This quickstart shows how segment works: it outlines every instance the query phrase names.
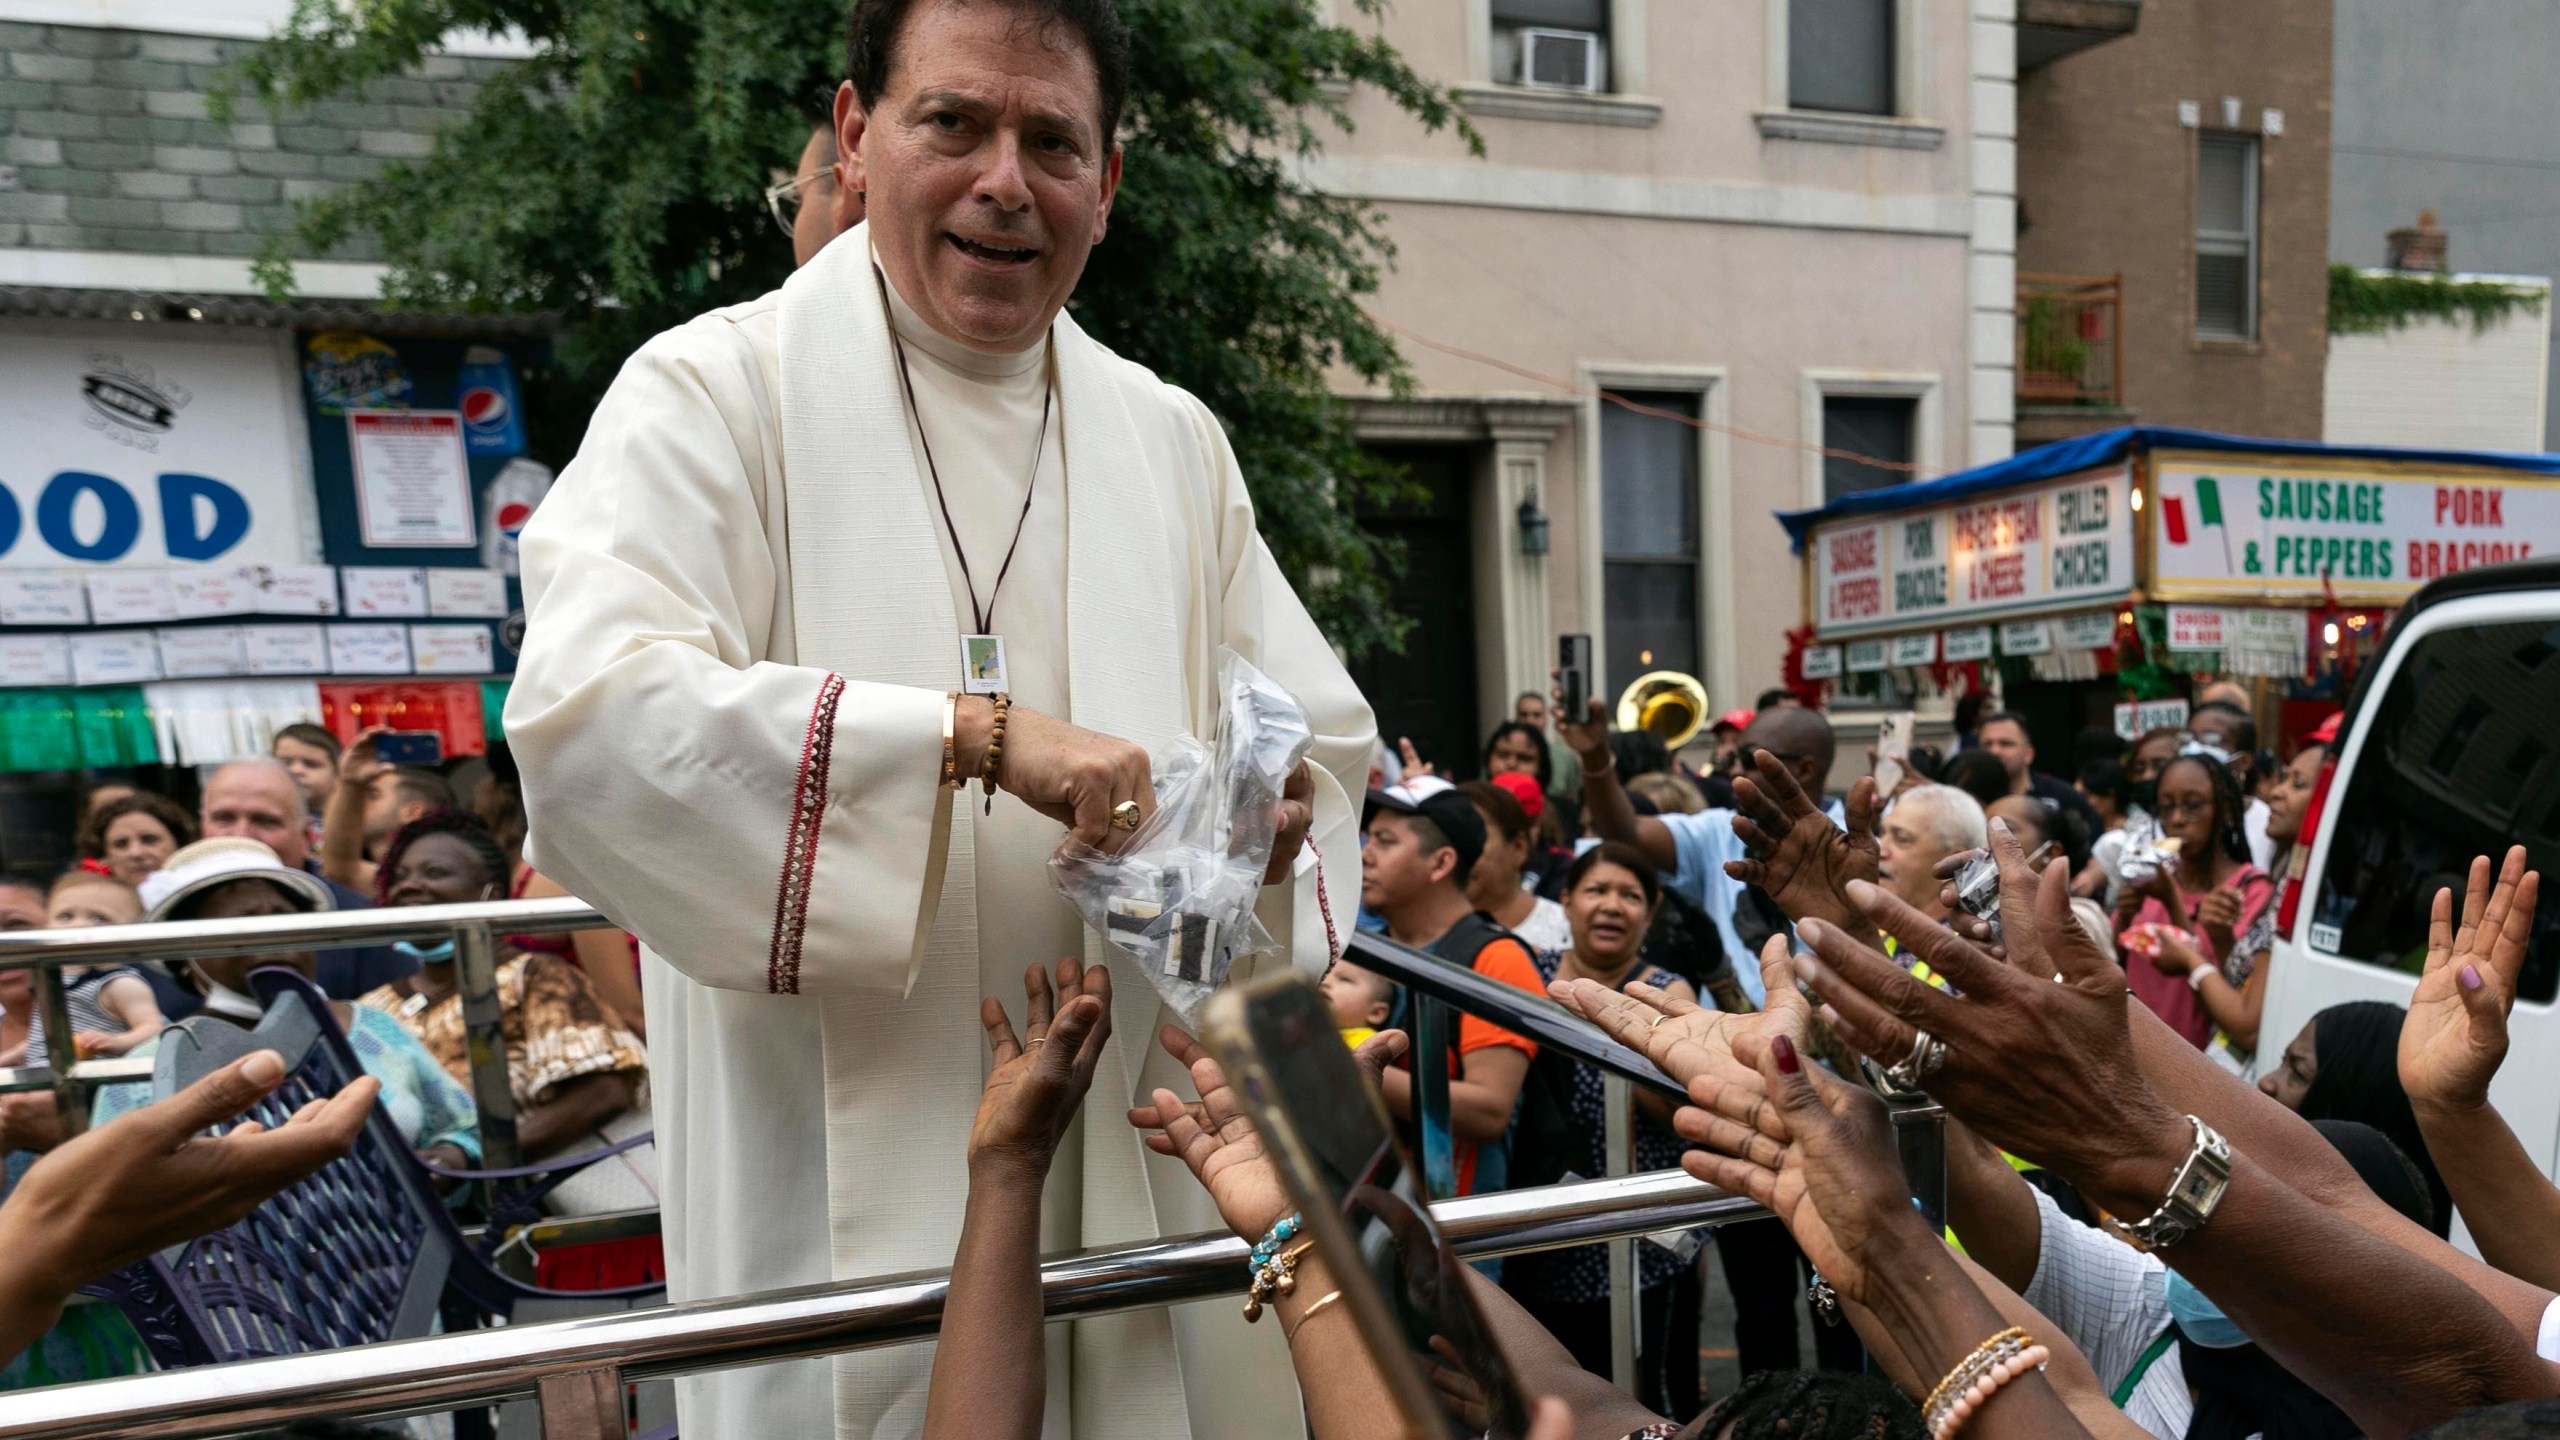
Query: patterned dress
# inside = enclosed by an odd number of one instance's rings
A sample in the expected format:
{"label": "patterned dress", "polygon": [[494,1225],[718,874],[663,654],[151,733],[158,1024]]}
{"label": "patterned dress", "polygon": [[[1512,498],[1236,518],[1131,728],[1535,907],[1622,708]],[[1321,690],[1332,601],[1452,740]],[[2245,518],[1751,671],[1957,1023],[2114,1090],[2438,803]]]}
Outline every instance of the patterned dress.
{"label": "patterned dress", "polygon": [[[554,955],[518,955],[500,964],[496,974],[513,1100],[520,1110],[544,1104],[559,1085],[588,1074],[622,1072],[633,1076],[638,1085],[634,1106],[645,1107],[648,1070],[643,1044],[611,1009],[598,1000],[581,970]],[[393,1015],[416,1036],[456,1080],[469,1085],[467,1037],[459,992],[431,1001],[424,994],[404,995],[388,984],[364,995],[359,1003]]]}
{"label": "patterned dress", "polygon": [[[1504,1285],[1517,1293],[1552,1303],[1592,1302],[1608,1298],[1607,1246],[1596,1244],[1508,1257],[1505,1262]],[[1603,1072],[1595,1066],[1573,1061],[1572,1115],[1578,1123],[1582,1152],[1568,1161],[1571,1172],[1586,1179],[1607,1174],[1605,1083]],[[1675,1137],[1640,1121],[1635,1125],[1633,1167],[1638,1172],[1675,1168],[1685,1144]],[[1687,1265],[1663,1246],[1640,1242],[1636,1245],[1641,1288],[1649,1290],[1673,1281]],[[1668,987],[1679,978],[1658,967],[1638,966],[1622,982]],[[1536,958],[1542,977],[1551,983],[1560,967],[1562,954],[1543,954]]]}

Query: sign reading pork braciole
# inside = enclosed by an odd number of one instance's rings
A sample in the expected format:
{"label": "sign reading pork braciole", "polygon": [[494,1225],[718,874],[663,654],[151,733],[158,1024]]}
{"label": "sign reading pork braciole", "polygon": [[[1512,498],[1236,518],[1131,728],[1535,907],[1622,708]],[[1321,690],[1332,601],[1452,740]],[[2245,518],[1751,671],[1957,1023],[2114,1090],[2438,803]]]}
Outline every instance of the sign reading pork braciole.
{"label": "sign reading pork braciole", "polygon": [[2062,612],[2121,599],[2134,588],[2133,524],[2128,466],[2118,464],[2031,486],[1900,514],[1840,520],[1812,530],[1816,629],[1823,638],[1891,631],[1912,631],[1952,622]]}
{"label": "sign reading pork braciole", "polygon": [[2474,567],[2560,551],[2560,481],[2498,468],[2346,459],[2328,460],[2162,450],[2154,454],[2152,595],[2164,599],[2319,598],[2327,586],[2344,603],[2397,602],[2430,580]]}

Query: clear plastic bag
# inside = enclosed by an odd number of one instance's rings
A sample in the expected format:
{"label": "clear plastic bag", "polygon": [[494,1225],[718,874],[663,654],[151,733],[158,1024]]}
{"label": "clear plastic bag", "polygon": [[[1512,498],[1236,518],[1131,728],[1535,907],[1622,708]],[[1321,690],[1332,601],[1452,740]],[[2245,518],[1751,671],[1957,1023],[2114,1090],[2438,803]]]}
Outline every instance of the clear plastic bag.
{"label": "clear plastic bag", "polygon": [[1309,726],[1298,700],[1229,648],[1219,656],[1219,711],[1211,745],[1181,735],[1150,757],[1157,809],[1116,854],[1067,838],[1050,860],[1051,879],[1089,925],[1127,957],[1189,1026],[1212,991],[1226,980],[1236,959],[1273,950],[1277,943],[1254,913],[1276,834],[1277,809],[1288,779],[1313,746]]}

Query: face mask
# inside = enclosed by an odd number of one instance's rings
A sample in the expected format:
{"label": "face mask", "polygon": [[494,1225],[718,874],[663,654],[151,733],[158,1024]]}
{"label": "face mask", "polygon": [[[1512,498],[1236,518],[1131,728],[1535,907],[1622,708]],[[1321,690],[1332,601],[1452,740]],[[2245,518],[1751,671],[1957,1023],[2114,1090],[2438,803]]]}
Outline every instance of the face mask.
{"label": "face mask", "polygon": [[407,941],[395,942],[392,949],[420,965],[450,963],[455,951],[455,941],[448,939],[439,944],[429,947],[422,947]]}
{"label": "face mask", "polygon": [[2252,1343],[2246,1333],[2225,1317],[2215,1304],[2181,1275],[2173,1271],[2166,1276],[2167,1302],[2184,1340],[2209,1349],[2233,1349]]}

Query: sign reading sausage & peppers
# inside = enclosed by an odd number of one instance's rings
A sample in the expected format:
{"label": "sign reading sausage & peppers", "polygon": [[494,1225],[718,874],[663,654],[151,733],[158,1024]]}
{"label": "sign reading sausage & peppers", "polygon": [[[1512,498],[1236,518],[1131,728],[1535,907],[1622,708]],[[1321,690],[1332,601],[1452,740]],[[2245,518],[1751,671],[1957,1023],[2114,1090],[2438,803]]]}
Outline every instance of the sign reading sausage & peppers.
{"label": "sign reading sausage & peppers", "polygon": [[2028,488],[1901,514],[1849,519],[1817,526],[1812,533],[1817,631],[1823,638],[1939,625],[1949,621],[2059,611],[2120,599],[2135,585],[2129,468],[2117,464]]}
{"label": "sign reading sausage & peppers", "polygon": [[2500,469],[2335,460],[2303,462],[2241,454],[2181,454],[2156,452],[2152,591],[2161,598],[2298,598],[2323,596],[2325,582],[2345,602],[2399,602],[2429,580],[2483,565],[2560,552],[2560,481]]}

